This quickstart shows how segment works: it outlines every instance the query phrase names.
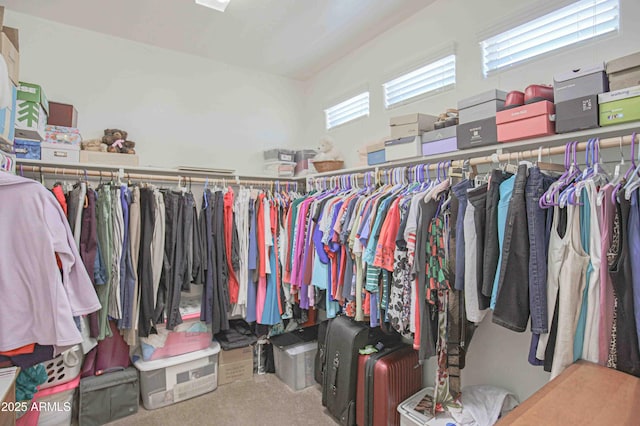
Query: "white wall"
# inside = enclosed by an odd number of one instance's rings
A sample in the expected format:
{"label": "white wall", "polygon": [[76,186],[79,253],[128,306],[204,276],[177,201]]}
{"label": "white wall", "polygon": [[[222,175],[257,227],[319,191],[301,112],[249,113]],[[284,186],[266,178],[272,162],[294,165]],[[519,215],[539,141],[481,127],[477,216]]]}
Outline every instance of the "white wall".
{"label": "white wall", "polygon": [[237,169],[241,173],[262,173],[262,150],[274,146],[291,146],[299,135],[302,105],[302,85],[297,81],[105,35],[7,10],[4,24],[20,29],[21,80],[41,84],[50,100],[74,104],[79,112],[78,125],[85,139],[99,137],[105,128],[121,128],[129,132],[129,139],[136,141],[141,164],[163,167],[186,165]]}
{"label": "white wall", "polygon": [[[523,89],[531,83],[552,83],[552,77],[555,73],[628,54],[638,50],[640,37],[640,3],[636,0],[621,0],[622,29],[620,35],[544,58],[485,79],[481,72],[480,33],[503,23],[505,16],[519,13],[519,7],[531,7],[532,2],[515,2],[511,0],[438,0],[409,19],[369,42],[320,73],[308,82],[306,92],[306,117],[304,135],[300,145],[314,146],[325,133],[323,108],[367,84],[371,93],[371,113],[369,117],[342,126],[327,132],[335,139],[346,158],[348,167],[357,165],[357,148],[388,135],[388,117],[414,112],[430,113],[436,115],[448,107],[456,107],[457,100],[493,88],[508,90]],[[540,368],[530,366],[527,361],[530,333],[519,334],[499,327],[486,318],[477,331],[469,348],[467,368],[463,372],[463,385],[486,383],[502,386],[515,392],[523,400],[542,386],[550,376]],[[428,57],[442,46],[455,41],[457,48],[457,89],[388,111],[384,110],[382,85],[395,70],[406,68],[421,58]],[[428,372],[427,377],[433,377],[433,372]]]}
{"label": "white wall", "polygon": [[[621,0],[621,34],[591,44],[548,56],[485,79],[482,74],[481,52],[479,45],[482,33],[503,24],[509,15],[522,15],[523,7],[531,11],[534,4],[545,4],[548,8],[551,1],[518,2],[511,0],[438,0],[410,18],[372,40],[323,71],[307,82],[305,127],[300,145],[314,146],[326,132],[334,138],[343,152],[348,167],[357,165],[357,151],[360,147],[389,135],[388,126],[389,117],[415,112],[437,115],[447,108],[456,107],[458,100],[494,88],[506,90],[521,90],[533,83],[552,83],[554,74],[584,65],[588,65],[625,55],[639,50],[640,30],[640,3],[636,0]],[[401,107],[385,110],[381,85],[398,71],[402,72],[454,41],[456,45],[457,61],[457,88]],[[323,109],[366,85],[370,91],[370,116],[325,132]]]}

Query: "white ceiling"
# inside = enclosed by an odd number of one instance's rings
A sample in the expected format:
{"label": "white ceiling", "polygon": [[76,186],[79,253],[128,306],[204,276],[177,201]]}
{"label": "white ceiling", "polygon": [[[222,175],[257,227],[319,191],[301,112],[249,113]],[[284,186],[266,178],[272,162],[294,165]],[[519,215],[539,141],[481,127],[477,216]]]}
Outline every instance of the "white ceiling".
{"label": "white ceiling", "polygon": [[247,67],[296,79],[305,80],[366,42],[412,15],[436,0],[232,0],[226,11],[222,13],[196,5],[194,0],[5,0],[5,4],[9,9],[70,25],[92,30],[156,46],[214,59],[223,62]]}

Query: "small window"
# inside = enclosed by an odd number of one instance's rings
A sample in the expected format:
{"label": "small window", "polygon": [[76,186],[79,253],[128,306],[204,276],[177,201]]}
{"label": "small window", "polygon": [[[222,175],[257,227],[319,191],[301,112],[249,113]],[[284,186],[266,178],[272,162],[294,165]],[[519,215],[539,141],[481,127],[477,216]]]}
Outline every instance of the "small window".
{"label": "small window", "polygon": [[419,97],[440,92],[455,86],[456,78],[456,55],[450,55],[446,57],[414,70],[383,84],[385,103],[385,107],[388,108],[410,102],[415,100]]}
{"label": "small window", "polygon": [[483,70],[485,77],[496,71],[504,69],[546,53],[607,34],[619,31],[619,0],[581,0],[573,3],[565,7],[487,39],[481,42],[483,58]]}
{"label": "small window", "polygon": [[369,92],[367,91],[342,102],[329,108],[325,109],[326,127],[327,130],[365,116],[369,116]]}

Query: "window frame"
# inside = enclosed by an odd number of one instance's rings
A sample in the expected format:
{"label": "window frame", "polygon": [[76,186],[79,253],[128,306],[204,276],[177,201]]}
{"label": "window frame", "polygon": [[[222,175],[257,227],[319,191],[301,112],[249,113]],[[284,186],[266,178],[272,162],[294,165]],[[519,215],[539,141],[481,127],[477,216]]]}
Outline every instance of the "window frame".
{"label": "window frame", "polygon": [[[371,93],[369,88],[362,88],[356,91],[356,94],[340,97],[341,100],[332,102],[329,106],[323,109],[324,117],[324,126],[327,132],[362,119],[370,117],[371,113]],[[346,121],[330,126],[329,115],[328,111],[348,102],[360,97],[366,94],[367,106],[366,114],[360,115]]]}
{"label": "window frame", "polygon": [[[455,49],[447,49],[446,51],[442,51],[437,55],[431,55],[428,59],[424,59],[417,63],[413,63],[411,67],[406,67],[401,71],[395,73],[387,77],[385,82],[381,84],[383,101],[385,110],[391,110],[400,107],[455,89],[457,82],[457,57]],[[414,72],[453,57],[453,83],[409,97],[391,104],[387,104],[387,85],[395,80],[401,79]]]}
{"label": "window frame", "polygon": [[[602,34],[595,35],[586,39],[573,42],[517,61],[507,65],[503,65],[493,69],[488,68],[486,48],[485,45],[489,40],[500,37],[504,37],[510,32],[515,31],[537,20],[539,20],[576,5],[582,2],[590,2],[594,8],[598,3],[612,0],[580,0],[576,1],[564,1],[559,4],[549,5],[542,7],[532,8],[520,13],[517,17],[505,20],[513,23],[509,25],[503,24],[498,27],[479,36],[480,51],[482,72],[483,77],[486,78],[518,67],[531,62],[574,49],[610,38],[619,36],[622,30],[621,8],[621,4],[620,0],[615,0],[617,3],[617,25],[615,29]],[[535,18],[531,19],[532,14]]]}

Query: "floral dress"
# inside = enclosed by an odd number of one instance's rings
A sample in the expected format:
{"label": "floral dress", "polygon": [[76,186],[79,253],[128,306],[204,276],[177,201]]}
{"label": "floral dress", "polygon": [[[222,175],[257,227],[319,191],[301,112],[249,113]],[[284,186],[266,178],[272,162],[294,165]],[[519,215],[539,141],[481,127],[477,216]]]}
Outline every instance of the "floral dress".
{"label": "floral dress", "polygon": [[436,381],[434,391],[434,413],[446,411],[450,408],[461,409],[459,401],[455,400],[451,394],[449,383],[449,375],[447,367],[447,342],[448,310],[450,286],[446,273],[448,256],[447,243],[448,213],[434,218],[429,225],[429,238],[427,262],[427,302],[436,306],[438,314],[438,339],[436,348],[437,354],[437,364]]}

